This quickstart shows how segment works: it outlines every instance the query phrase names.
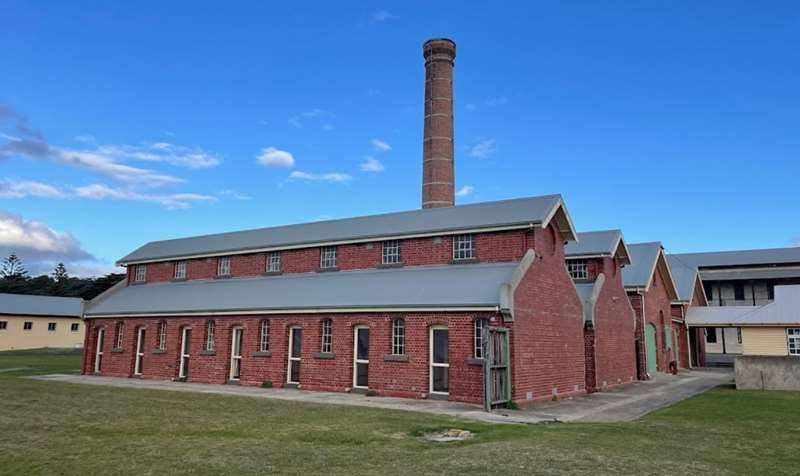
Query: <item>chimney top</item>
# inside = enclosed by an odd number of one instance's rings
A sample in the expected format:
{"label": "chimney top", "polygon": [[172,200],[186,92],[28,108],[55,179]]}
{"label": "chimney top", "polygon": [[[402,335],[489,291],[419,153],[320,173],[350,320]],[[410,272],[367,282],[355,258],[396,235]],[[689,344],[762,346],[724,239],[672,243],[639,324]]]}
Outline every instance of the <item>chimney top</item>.
{"label": "chimney top", "polygon": [[423,47],[423,54],[426,61],[445,60],[454,61],[456,54],[456,45],[454,41],[448,38],[440,37],[442,38],[431,38],[424,42]]}

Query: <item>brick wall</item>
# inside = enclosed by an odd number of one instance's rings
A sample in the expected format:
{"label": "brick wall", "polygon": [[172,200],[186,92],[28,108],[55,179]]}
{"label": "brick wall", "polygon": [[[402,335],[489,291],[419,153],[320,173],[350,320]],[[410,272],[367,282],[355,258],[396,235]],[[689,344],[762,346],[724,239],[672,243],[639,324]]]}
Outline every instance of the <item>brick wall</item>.
{"label": "brick wall", "polygon": [[[646,356],[644,326],[650,324],[656,328],[656,338],[657,372],[669,372],[669,362],[675,358],[675,350],[668,351],[664,338],[664,326],[671,326],[672,307],[670,299],[658,266],[657,266],[650,289],[644,292],[643,304],[637,294],[632,293],[628,294],[631,305],[636,313],[637,318],[636,337],[639,342],[640,379],[646,372]],[[644,312],[644,322],[642,322],[642,308]]]}
{"label": "brick wall", "polygon": [[597,261],[597,268],[601,270],[606,278],[595,306],[595,320],[594,324],[595,344],[596,381],[598,389],[601,389],[630,382],[636,379],[635,328],[635,315],[622,283],[622,271],[617,260],[607,257]]}
{"label": "brick wall", "polygon": [[[215,351],[213,355],[204,355],[207,318],[171,318],[167,320],[167,346],[164,352],[156,350],[159,319],[125,319],[124,345],[120,352],[114,352],[116,319],[88,319],[83,373],[89,374],[93,372],[97,328],[106,328],[102,376],[129,377],[133,375],[137,327],[146,327],[146,343],[142,378],[172,380],[178,377],[181,331],[187,326],[192,329],[191,352],[188,382],[225,384],[229,379],[232,329],[240,326],[243,330],[242,368],[240,384],[255,386],[270,380],[275,387],[283,387],[287,379],[289,327],[298,326],[303,328],[300,380],[300,388],[312,390],[349,391],[353,385],[353,358],[354,326],[367,325],[370,330],[369,367],[369,388],[383,395],[421,398],[427,395],[429,388],[429,332],[432,325],[447,325],[449,332],[449,378],[450,400],[481,403],[483,398],[482,367],[473,360],[474,318],[498,318],[494,315],[455,313],[298,315],[282,316],[229,316],[216,318]],[[384,357],[391,354],[391,321],[399,317],[405,318],[407,362],[385,361]],[[332,359],[319,358],[321,343],[321,321],[327,318],[333,319]],[[270,320],[270,356],[259,355],[260,321],[265,317]]]}
{"label": "brick wall", "polygon": [[514,295],[514,321],[511,327],[513,398],[519,405],[526,405],[534,401],[585,393],[585,370],[582,305],[566,268],[563,250],[563,237],[551,226],[543,230],[535,230],[532,241],[537,255],[536,260],[521,281]]}
{"label": "brick wall", "polygon": [[584,342],[585,364],[585,388],[587,393],[593,393],[597,391],[596,369],[595,342],[595,334],[594,329],[587,325],[584,330]]}
{"label": "brick wall", "polygon": [[[484,262],[499,262],[516,261],[521,259],[528,247],[526,239],[526,231],[519,230],[475,234],[477,261]],[[402,265],[409,266],[447,264],[452,261],[452,237],[443,236],[400,240]],[[366,269],[380,267],[382,258],[382,241],[342,245],[337,246],[337,268],[341,270]],[[301,273],[318,271],[320,264],[320,247],[310,247],[306,248],[281,251],[281,264],[283,273]],[[266,253],[231,255],[231,277],[258,276],[266,271]],[[209,279],[216,276],[217,268],[217,257],[191,259],[187,260],[187,279]],[[146,282],[151,283],[173,280],[175,261],[150,263],[147,264]],[[128,281],[133,282],[136,265],[128,267]]]}

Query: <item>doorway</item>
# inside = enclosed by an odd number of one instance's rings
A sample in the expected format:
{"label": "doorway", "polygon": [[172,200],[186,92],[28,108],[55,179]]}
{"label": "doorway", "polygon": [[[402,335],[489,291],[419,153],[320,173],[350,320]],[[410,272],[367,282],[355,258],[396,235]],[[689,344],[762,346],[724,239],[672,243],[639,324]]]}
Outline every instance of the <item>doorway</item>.
{"label": "doorway", "polygon": [[189,374],[190,351],[191,339],[191,328],[186,327],[182,329],[181,348],[179,372],[179,379],[186,379]]}
{"label": "doorway", "polygon": [[646,350],[647,370],[651,375],[655,375],[657,368],[656,328],[653,324],[648,323],[645,330]]}
{"label": "doorway", "polygon": [[96,349],[94,367],[94,373],[100,373],[102,366],[103,350],[105,330],[101,328],[97,330]]}
{"label": "doorway", "polygon": [[292,384],[299,384],[302,346],[302,328],[298,327],[291,327],[289,334],[289,347],[288,360],[287,383]]}
{"label": "doorway", "polygon": [[369,328],[365,326],[356,326],[354,334],[354,354],[353,387],[365,389],[368,388],[369,356]]}
{"label": "doorway", "polygon": [[231,350],[230,367],[229,380],[235,382],[240,380],[242,356],[241,350],[242,348],[242,339],[243,331],[241,327],[234,327],[232,330],[232,337]]}
{"label": "doorway", "polygon": [[437,326],[430,329],[430,367],[429,371],[430,381],[430,394],[449,395],[449,380],[448,331],[447,327]]}
{"label": "doorway", "polygon": [[134,375],[137,376],[141,376],[143,371],[143,361],[145,349],[145,327],[139,327],[137,331],[137,336],[135,356]]}

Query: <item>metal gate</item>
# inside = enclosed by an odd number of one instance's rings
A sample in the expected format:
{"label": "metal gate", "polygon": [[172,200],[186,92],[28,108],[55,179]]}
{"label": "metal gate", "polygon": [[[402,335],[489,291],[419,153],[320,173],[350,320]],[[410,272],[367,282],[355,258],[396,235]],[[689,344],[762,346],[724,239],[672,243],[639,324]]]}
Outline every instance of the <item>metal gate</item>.
{"label": "metal gate", "polygon": [[494,407],[507,404],[511,401],[511,385],[509,339],[509,332],[507,328],[488,327],[484,329],[482,338],[483,342],[484,356],[483,368],[484,372],[484,406],[486,411],[490,411]]}

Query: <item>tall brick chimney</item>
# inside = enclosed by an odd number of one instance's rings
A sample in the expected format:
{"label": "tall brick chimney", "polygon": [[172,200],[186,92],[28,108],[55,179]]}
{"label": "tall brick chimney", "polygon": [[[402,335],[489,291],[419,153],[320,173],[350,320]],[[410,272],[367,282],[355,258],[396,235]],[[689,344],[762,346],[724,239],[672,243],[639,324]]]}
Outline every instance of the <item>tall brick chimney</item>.
{"label": "tall brick chimney", "polygon": [[454,182],[453,69],[456,52],[456,45],[452,40],[444,38],[435,38],[425,42],[423,46],[426,73],[424,111],[423,164],[422,208],[450,207],[454,205]]}

